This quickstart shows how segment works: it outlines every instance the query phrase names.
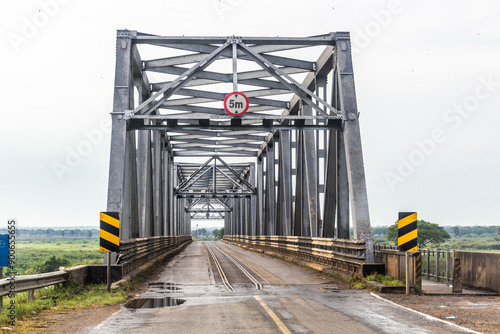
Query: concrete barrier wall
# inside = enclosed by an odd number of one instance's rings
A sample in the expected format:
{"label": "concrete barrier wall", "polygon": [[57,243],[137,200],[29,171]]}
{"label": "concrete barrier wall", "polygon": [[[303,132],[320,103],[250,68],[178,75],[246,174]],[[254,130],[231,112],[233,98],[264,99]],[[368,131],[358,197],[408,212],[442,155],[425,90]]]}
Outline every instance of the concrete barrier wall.
{"label": "concrete barrier wall", "polygon": [[[396,250],[386,249],[380,250],[380,261],[385,264],[385,274],[397,279],[404,281],[406,280],[406,253]],[[416,256],[420,253],[416,252],[409,253],[409,269],[410,285],[413,286],[415,285],[415,262]]]}
{"label": "concrete barrier wall", "polygon": [[497,292],[500,292],[500,253],[473,252],[459,251],[455,251],[455,257],[461,258],[462,282],[464,286],[472,287],[490,290]]}
{"label": "concrete barrier wall", "polygon": [[[90,284],[105,283],[107,279],[107,265],[81,265],[67,269],[69,273],[68,281],[78,285],[83,286]],[[111,279],[113,283],[119,280],[123,277],[123,265],[111,265]]]}

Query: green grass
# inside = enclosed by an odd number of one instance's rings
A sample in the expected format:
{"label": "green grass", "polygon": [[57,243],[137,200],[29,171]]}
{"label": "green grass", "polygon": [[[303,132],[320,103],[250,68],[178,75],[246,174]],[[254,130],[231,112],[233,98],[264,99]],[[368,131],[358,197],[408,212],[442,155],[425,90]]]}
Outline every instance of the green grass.
{"label": "green grass", "polygon": [[[16,321],[23,320],[36,314],[44,310],[52,309],[56,310],[86,308],[92,308],[116,304],[124,301],[128,298],[124,289],[117,289],[107,293],[105,284],[93,285],[85,287],[80,287],[75,285],[57,286],[53,286],[35,290],[35,300],[29,302],[27,292],[17,293],[14,299],[15,303]],[[0,315],[0,326],[10,327],[8,316],[9,312],[8,308],[11,304],[11,299],[7,297],[3,297],[3,309]]]}
{"label": "green grass", "polygon": [[51,257],[55,255],[59,258],[63,258],[69,261],[67,267],[78,265],[93,264],[102,264],[103,255],[99,251],[99,238],[29,238],[27,239],[16,239],[16,261],[15,268],[17,271],[17,275],[22,275],[39,273],[41,265]]}
{"label": "green grass", "polygon": [[351,274],[348,282],[350,286],[355,288],[358,289],[366,289],[368,286],[365,280],[361,275],[353,273],[354,274]]}
{"label": "green grass", "polygon": [[387,286],[405,286],[405,282],[396,279],[388,275],[374,274],[366,277],[367,280],[374,281],[376,282],[381,283]]}

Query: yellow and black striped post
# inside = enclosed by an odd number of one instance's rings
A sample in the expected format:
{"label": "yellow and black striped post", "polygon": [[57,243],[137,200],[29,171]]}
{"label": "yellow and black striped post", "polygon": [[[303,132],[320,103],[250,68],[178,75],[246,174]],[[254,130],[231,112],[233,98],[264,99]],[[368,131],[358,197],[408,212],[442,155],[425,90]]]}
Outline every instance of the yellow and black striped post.
{"label": "yellow and black striped post", "polygon": [[119,229],[120,225],[119,220],[119,212],[100,212],[100,252],[119,252]]}
{"label": "yellow and black striped post", "polygon": [[454,260],[453,278],[452,293],[462,293],[462,289],[461,268],[461,262],[460,258],[456,257]]}
{"label": "yellow and black striped post", "polygon": [[398,227],[398,245],[401,251],[408,252],[416,252],[418,248],[417,239],[417,212],[399,212]]}
{"label": "yellow and black striped post", "polygon": [[419,251],[414,258],[415,264],[414,274],[415,276],[414,280],[416,288],[420,289],[421,291],[422,287],[422,283],[421,264],[421,254]]}

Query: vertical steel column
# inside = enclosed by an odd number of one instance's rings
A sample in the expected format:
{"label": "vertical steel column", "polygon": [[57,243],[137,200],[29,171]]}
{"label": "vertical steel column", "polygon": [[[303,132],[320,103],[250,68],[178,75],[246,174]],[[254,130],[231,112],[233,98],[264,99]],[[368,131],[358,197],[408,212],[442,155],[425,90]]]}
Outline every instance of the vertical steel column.
{"label": "vertical steel column", "polygon": [[174,186],[176,185],[175,180],[175,172],[176,174],[173,157],[169,154],[169,161],[168,168],[169,166],[168,184],[168,188],[169,194],[168,199],[169,203],[168,206],[169,210],[168,215],[169,213],[168,235],[174,236],[173,230],[174,232],[175,216],[175,201]]}
{"label": "vertical steel column", "polygon": [[157,236],[163,235],[163,231],[162,192],[161,186],[162,184],[162,144],[161,140],[162,135],[160,130],[153,130],[153,195],[154,193],[153,202],[153,212],[154,214],[152,235]]}
{"label": "vertical steel column", "polygon": [[228,234],[229,228],[229,222],[230,212],[226,212],[224,215],[224,233],[227,234]]}
{"label": "vertical steel column", "polygon": [[[152,168],[151,145],[151,132],[147,130],[143,130],[137,132],[137,186],[138,196],[139,226],[139,237],[147,237],[151,236],[151,227],[153,222],[152,211],[153,190],[152,187]],[[138,99],[137,104],[140,104],[149,97],[148,92],[143,90],[142,79],[141,77],[134,77],[134,85],[138,92]],[[146,125],[150,123],[148,120],[141,121]]]}
{"label": "vertical steel column", "polygon": [[299,164],[299,161],[302,161],[302,156],[298,148],[299,144],[300,130],[292,130],[290,134],[291,134],[291,144],[292,152],[291,150],[292,166],[292,181],[295,185],[292,189],[292,230],[293,236],[301,236],[302,232],[301,212],[302,204],[301,200],[301,196],[297,195],[301,193],[302,186],[302,182],[299,182],[300,180],[299,176],[302,172],[301,164]]}
{"label": "vertical steel column", "polygon": [[263,231],[264,211],[264,188],[263,163],[263,159],[262,155],[257,158],[257,208],[256,235],[264,235]]}
{"label": "vertical steel column", "polygon": [[[169,235],[169,227],[170,209],[169,205],[170,201],[170,168],[169,161],[170,163],[170,155],[168,151],[162,149],[162,156],[163,154],[162,163],[162,169],[163,173],[162,188],[163,196],[162,194],[163,204],[163,231],[162,235]],[[162,146],[166,145],[162,142]]]}
{"label": "vertical steel column", "polygon": [[231,235],[235,235],[236,233],[235,219],[236,211],[236,204],[234,198],[231,198],[230,201],[230,205],[232,209],[232,211],[230,214],[230,232],[225,234]]}
{"label": "vertical steel column", "polygon": [[[137,152],[138,196],[139,218],[139,237],[144,238],[152,235],[152,228],[153,223],[152,210],[153,191],[152,186],[152,173],[151,140],[151,132],[147,130],[142,130],[137,133],[138,139]],[[149,123],[148,119],[143,122]]]}
{"label": "vertical steel column", "polygon": [[331,238],[335,237],[335,220],[337,204],[337,166],[338,162],[337,155],[337,131],[331,130],[329,133],[328,153],[326,158],[327,164],[325,171],[324,207],[323,220],[323,237],[327,238]]}
{"label": "vertical steel column", "polygon": [[[179,197],[178,199],[175,195],[171,197],[173,202],[172,209],[171,231],[171,236],[177,236],[177,230],[178,218],[178,207]],[[171,174],[172,184],[174,188],[178,183],[177,166],[174,162],[174,164],[172,164],[172,176]]]}
{"label": "vertical steel column", "polygon": [[[324,233],[324,219],[325,221],[324,210],[325,199],[326,177],[326,164],[327,134],[327,130],[315,130],[316,141],[317,163],[318,187],[318,208],[317,212],[318,226],[318,237],[323,237]],[[318,75],[316,78],[316,92],[317,96],[322,96],[323,100],[327,101],[327,75]],[[322,125],[326,124],[326,120],[317,119],[314,120],[315,124]],[[318,116],[318,111],[313,110],[314,114]],[[322,109],[327,113],[330,113],[324,108]]]}
{"label": "vertical steel column", "polygon": [[342,103],[342,109],[345,113],[347,118],[344,128],[344,133],[346,157],[353,221],[354,238],[359,240],[364,239],[366,243],[366,251],[367,263],[374,263],[374,257],[369,215],[367,194],[361,143],[356,97],[355,92],[350,39],[347,34],[347,36],[337,41],[337,61],[340,78],[340,87]]}
{"label": "vertical steel column", "polygon": [[[250,210],[249,221],[250,226],[249,235],[254,236],[256,235],[257,213],[257,195],[252,194],[250,199],[249,206]],[[249,177],[249,181],[251,185],[251,186],[255,188],[256,182],[255,164],[251,162],[250,166]]]}
{"label": "vertical steel column", "polygon": [[[297,188],[296,194],[296,212],[300,204],[300,215],[295,216],[300,219],[302,227],[301,232],[301,236],[318,237],[318,222],[317,218],[318,202],[318,188],[317,165],[317,153],[314,135],[314,131],[308,130],[299,130],[298,148],[299,156],[297,162],[297,184],[300,184],[300,188]],[[302,103],[302,115],[312,115],[312,107],[305,103]],[[311,121],[306,121],[306,124],[310,124]],[[299,203],[297,200],[300,196]]]}
{"label": "vertical steel column", "polygon": [[291,165],[291,156],[290,131],[280,131],[278,139],[279,141],[279,156],[278,181],[277,216],[278,234],[288,236],[292,234],[292,193],[291,188],[292,188]]}
{"label": "vertical steel column", "polygon": [[337,150],[338,154],[337,177],[337,200],[338,204],[337,219],[337,238],[346,239],[350,239],[349,222],[350,211],[349,204],[349,188],[345,147],[344,140],[344,134],[340,132],[337,132]]}
{"label": "vertical steel column", "polygon": [[[239,222],[240,220],[239,227],[239,235],[245,235],[246,224],[245,205],[245,199],[240,197],[238,200],[239,206]],[[241,190],[237,191],[240,192],[241,192]]]}
{"label": "vertical steel column", "polygon": [[[127,124],[122,115],[114,114],[112,117],[112,128],[109,177],[108,182],[108,190],[107,211],[116,211],[120,213],[121,222],[120,235],[120,240],[126,240],[136,237],[137,231],[136,185],[134,186],[136,176],[135,165],[135,140],[134,132],[127,132]],[[132,44],[132,38],[136,32],[128,31],[118,31],[117,35],[116,50],[116,62],[113,109],[113,113],[122,113],[126,110],[130,110],[133,106],[133,91],[131,56]],[[111,261],[114,263],[116,258],[115,253]]]}
{"label": "vertical steel column", "polygon": [[275,210],[275,164],[274,139],[268,143],[268,146],[266,152],[266,181],[265,198],[266,226],[265,235],[276,235]]}

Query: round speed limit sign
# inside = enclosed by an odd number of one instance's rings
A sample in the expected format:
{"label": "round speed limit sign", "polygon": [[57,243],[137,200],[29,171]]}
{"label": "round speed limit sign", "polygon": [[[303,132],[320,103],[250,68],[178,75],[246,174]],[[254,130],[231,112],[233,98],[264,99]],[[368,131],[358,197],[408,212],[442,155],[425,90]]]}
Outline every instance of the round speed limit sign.
{"label": "round speed limit sign", "polygon": [[240,92],[232,92],[225,97],[224,102],[224,108],[227,113],[233,116],[240,116],[247,112],[249,105],[249,101],[246,95]]}

